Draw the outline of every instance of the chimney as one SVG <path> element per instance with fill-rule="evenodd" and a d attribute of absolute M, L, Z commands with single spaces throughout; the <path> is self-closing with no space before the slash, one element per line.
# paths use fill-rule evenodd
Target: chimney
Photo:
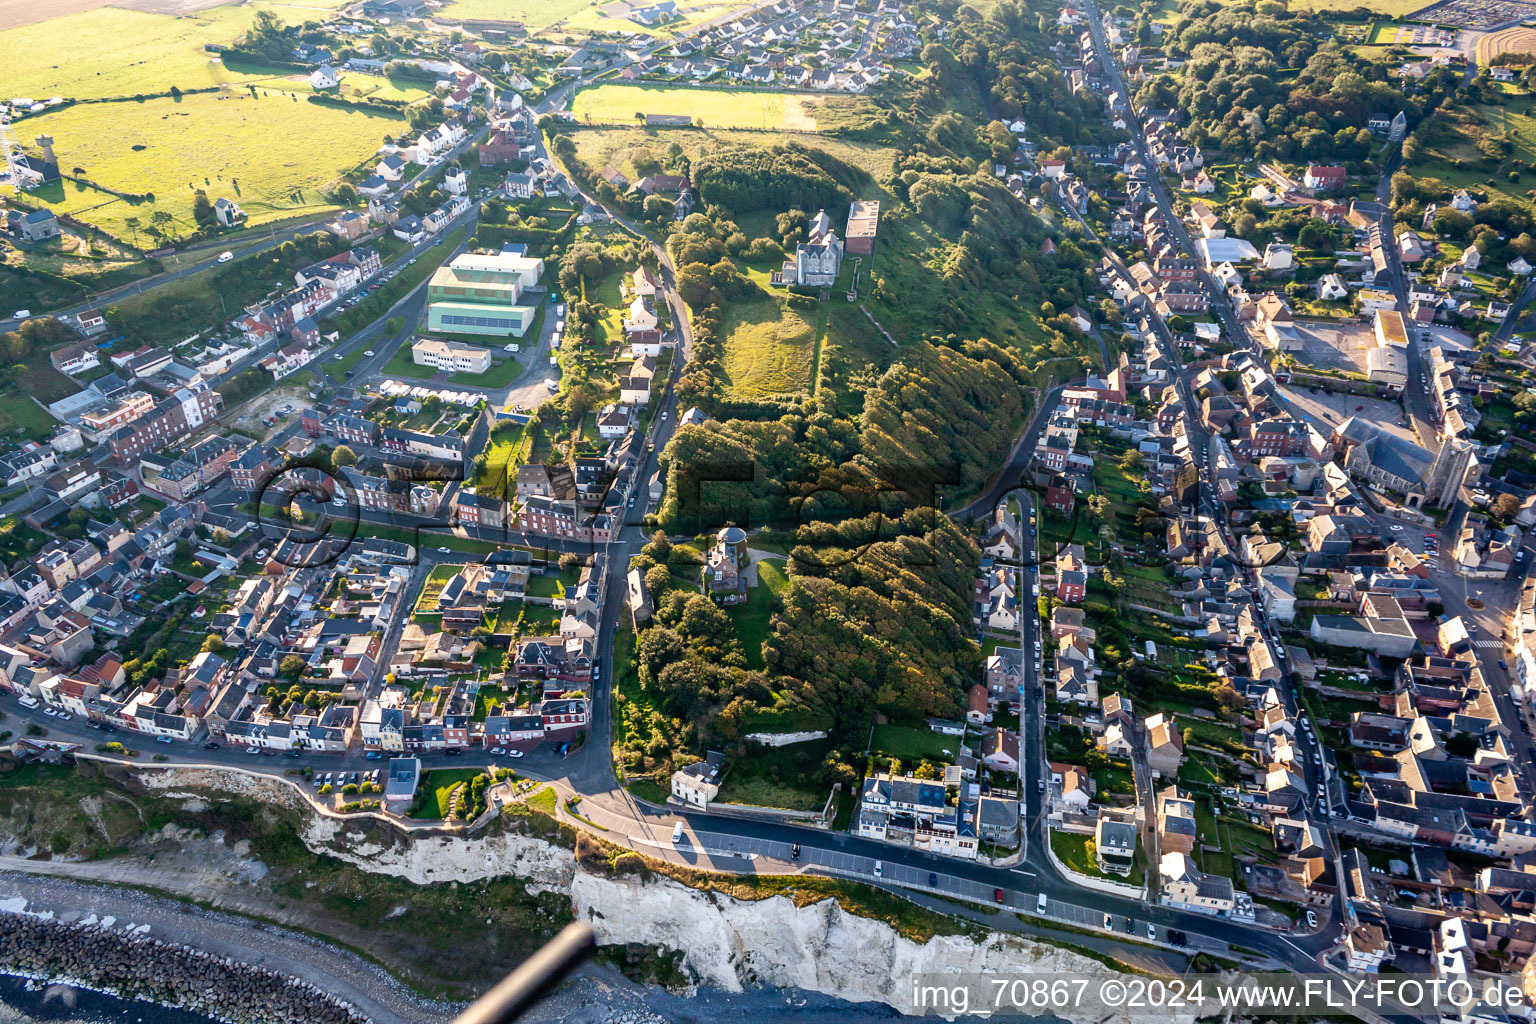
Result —
<path fill-rule="evenodd" d="M 49 135 L 41 135 L 36 137 L 36 143 L 42 150 L 43 156 L 46 161 L 50 163 L 57 163 L 53 150 L 53 138 Z"/>

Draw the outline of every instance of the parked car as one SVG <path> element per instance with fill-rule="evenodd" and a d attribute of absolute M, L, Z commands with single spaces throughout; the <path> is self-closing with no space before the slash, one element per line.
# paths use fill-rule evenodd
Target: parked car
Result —
<path fill-rule="evenodd" d="M 1005 904 L 1005 894 L 1003 888 L 994 888 L 994 900 L 999 904 Z"/>

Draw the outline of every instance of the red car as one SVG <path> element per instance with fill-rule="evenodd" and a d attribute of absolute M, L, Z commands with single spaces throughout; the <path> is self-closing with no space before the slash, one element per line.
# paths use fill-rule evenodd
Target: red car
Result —
<path fill-rule="evenodd" d="M 1356 411 L 1362 411 L 1364 407 L 1363 404 L 1358 404 L 1356 407 Z"/>
<path fill-rule="evenodd" d="M 1000 904 L 1005 902 L 1004 890 L 1000 888 L 996 888 L 994 891 L 994 900 Z"/>

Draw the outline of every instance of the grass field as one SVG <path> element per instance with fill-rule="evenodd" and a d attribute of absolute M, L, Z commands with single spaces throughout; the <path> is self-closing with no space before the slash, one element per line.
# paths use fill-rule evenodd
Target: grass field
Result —
<path fill-rule="evenodd" d="M 1072 870 L 1091 877 L 1103 878 L 1131 885 L 1144 885 L 1143 855 L 1138 846 L 1135 864 L 1129 876 L 1114 875 L 1100 871 L 1095 857 L 1088 853 L 1088 844 L 1093 841 L 1091 836 L 1075 834 L 1052 829 L 1050 833 L 1051 850 L 1062 863 Z"/>
<path fill-rule="evenodd" d="M 905 769 L 911 769 L 924 759 L 942 763 L 951 763 L 955 753 L 962 744 L 961 737 L 939 735 L 924 726 L 911 726 L 892 724 L 876 725 L 873 732 L 872 750 L 899 759 Z"/>
<path fill-rule="evenodd" d="M 499 425 L 491 434 L 486 452 L 486 459 L 480 472 L 476 474 L 474 482 L 481 492 L 503 498 L 509 488 L 515 489 L 515 474 L 519 466 L 526 462 L 531 446 L 526 427 L 514 424 Z"/>
<path fill-rule="evenodd" d="M 271 77 L 271 71 L 247 75 L 227 69 L 202 47 L 209 43 L 229 43 L 252 23 L 256 6 L 222 7 L 179 18 L 109 7 L 56 18 L 0 33 L 0 51 L 6 52 L 6 94 L 43 99 L 48 97 L 93 98 L 163 92 L 174 86 L 184 90 Z"/>
<path fill-rule="evenodd" d="M 574 99 L 572 110 L 578 120 L 623 124 L 635 122 L 637 114 L 686 112 L 705 127 L 811 131 L 817 130 L 816 108 L 822 101 L 821 97 L 741 89 L 706 89 L 671 86 L 643 86 L 607 84 L 581 90 Z"/>
<path fill-rule="evenodd" d="M 448 18 L 521 21 L 530 32 L 536 32 L 589 8 L 596 10 L 600 5 L 596 0 L 497 0 L 458 0 L 443 7 L 442 14 Z"/>
<path fill-rule="evenodd" d="M 288 24 L 321 17 L 324 11 L 341 7 L 345 0 L 304 0 L 302 7 L 277 0 L 242 0 L 179 17 L 99 5 L 96 9 L 64 14 L 65 5 L 51 5 L 60 15 L 0 32 L 0 52 L 6 53 L 6 96 L 94 98 L 164 92 L 175 86 L 184 90 L 274 77 L 271 69 L 226 69 L 214 55 L 202 49 L 207 43 L 230 44 L 250 27 L 258 10 L 268 9 Z M 8 11 L 0 7 L 0 25 L 15 24 Z"/>
<path fill-rule="evenodd" d="M 723 326 L 726 376 L 729 382 L 728 393 L 737 399 L 760 400 L 805 392 L 809 388 L 816 330 L 814 323 L 798 310 L 790 308 L 782 296 L 770 296 L 763 299 L 730 306 Z"/>
<path fill-rule="evenodd" d="M 762 647 L 768 636 L 773 612 L 778 604 L 777 596 L 788 583 L 783 571 L 784 562 L 765 561 L 758 563 L 759 585 L 748 590 L 746 601 L 726 609 L 726 613 L 732 620 L 747 657 L 749 668 L 764 669 Z"/>
<path fill-rule="evenodd" d="M 483 772 L 480 768 L 467 769 L 438 769 L 427 772 L 421 781 L 415 802 L 408 812 L 408 817 L 420 819 L 441 819 L 448 817 L 450 794 L 453 787 L 461 783 L 467 785 L 471 779 Z"/>
<path fill-rule="evenodd" d="M 629 19 L 626 13 L 634 8 L 646 6 L 645 2 L 628 3 L 618 2 L 595 4 L 584 7 L 560 23 L 559 28 L 571 32 L 631 32 L 653 36 L 667 36 L 729 13 L 748 5 L 748 0 L 705 0 L 695 3 L 682 3 L 678 5 L 678 17 L 664 24 L 646 26 Z"/>
<path fill-rule="evenodd" d="M 1486 35 L 1478 41 L 1476 56 L 1479 65 L 1488 65 L 1497 57 L 1507 53 L 1527 53 L 1536 52 L 1536 29 L 1523 26 L 1518 26 Z"/>
<path fill-rule="evenodd" d="M 1393 23 L 1378 23 L 1371 24 L 1366 41 L 1368 45 L 1393 45 L 1397 44 L 1400 27 Z"/>
<path fill-rule="evenodd" d="M 1372 0 L 1368 3 L 1364 3 L 1360 0 L 1295 0 L 1294 8 L 1298 10 L 1329 11 L 1351 11 L 1361 7 L 1368 7 L 1373 14 L 1391 18 L 1402 18 L 1427 5 L 1425 0 Z"/>
<path fill-rule="evenodd" d="M 1517 183 L 1508 180 L 1509 160 L 1536 161 L 1536 96 L 1508 96 L 1498 105 L 1482 104 L 1458 109 L 1456 122 L 1442 119 L 1430 129 L 1418 132 L 1423 141 L 1419 156 L 1406 169 L 1415 176 L 1437 178 L 1450 188 L 1476 188 L 1512 198 L 1523 205 L 1529 201 L 1525 193 L 1534 184 L 1528 172 Z M 1514 147 L 1508 159 L 1495 167 L 1478 148 L 1479 135 L 1508 138 Z"/>
<path fill-rule="evenodd" d="M 673 144 L 678 145 L 691 160 L 724 144 L 765 145 L 791 141 L 822 150 L 835 157 L 865 170 L 877 179 L 888 177 L 893 170 L 898 150 L 891 147 L 870 143 L 850 142 L 826 136 L 805 133 L 785 132 L 766 135 L 759 132 L 629 127 L 605 127 L 572 132 L 571 136 L 583 161 L 597 168 L 610 164 L 634 181 L 643 176 L 636 172 L 635 159 L 656 159 L 664 156 Z"/>
<path fill-rule="evenodd" d="M 143 231 L 156 211 L 170 211 L 178 235 L 193 232 L 192 208 L 195 188 L 204 188 L 211 200 L 226 196 L 241 204 L 251 225 L 335 208 L 319 190 L 375 151 L 383 136 L 399 129 L 404 121 L 389 114 L 348 110 L 309 103 L 294 93 L 260 90 L 260 99 L 247 92 L 193 95 L 128 103 L 78 105 L 29 120 L 23 134 L 52 133 L 61 169 L 84 168 L 84 177 L 105 187 L 155 195 L 152 201 L 130 202 L 70 180 L 31 192 L 32 197 L 131 242 L 135 236 L 126 219 L 139 219 L 138 239 L 148 245 L 150 237 Z"/>

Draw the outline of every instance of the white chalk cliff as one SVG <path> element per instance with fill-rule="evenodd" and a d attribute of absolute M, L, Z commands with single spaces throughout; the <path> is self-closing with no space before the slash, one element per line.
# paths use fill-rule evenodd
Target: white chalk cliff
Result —
<path fill-rule="evenodd" d="M 1000 974 L 1113 976 L 1114 971 L 1095 960 L 1061 948 L 1015 936 L 992 933 L 979 941 L 961 936 L 940 936 L 921 943 L 904 938 L 888 925 L 846 912 L 832 899 L 799 908 L 786 896 L 748 902 L 693 889 L 664 876 L 597 876 L 580 868 L 569 850 L 534 837 L 492 829 L 481 838 L 426 833 L 383 843 L 355 824 L 315 814 L 306 800 L 286 782 L 212 770 L 142 772 L 141 780 L 162 790 L 195 787 L 238 792 L 309 809 L 301 837 L 313 851 L 341 858 L 363 870 L 406 878 L 414 883 L 467 882 L 510 874 L 527 879 L 535 891 L 569 892 L 576 917 L 592 925 L 601 944 L 637 943 L 683 951 L 686 965 L 702 985 L 737 992 L 750 985 L 801 988 L 856 1002 L 882 1002 L 904 1013 L 914 1013 L 912 979 L 918 974 Z M 173 791 L 169 795 L 197 799 L 199 794 Z"/>

